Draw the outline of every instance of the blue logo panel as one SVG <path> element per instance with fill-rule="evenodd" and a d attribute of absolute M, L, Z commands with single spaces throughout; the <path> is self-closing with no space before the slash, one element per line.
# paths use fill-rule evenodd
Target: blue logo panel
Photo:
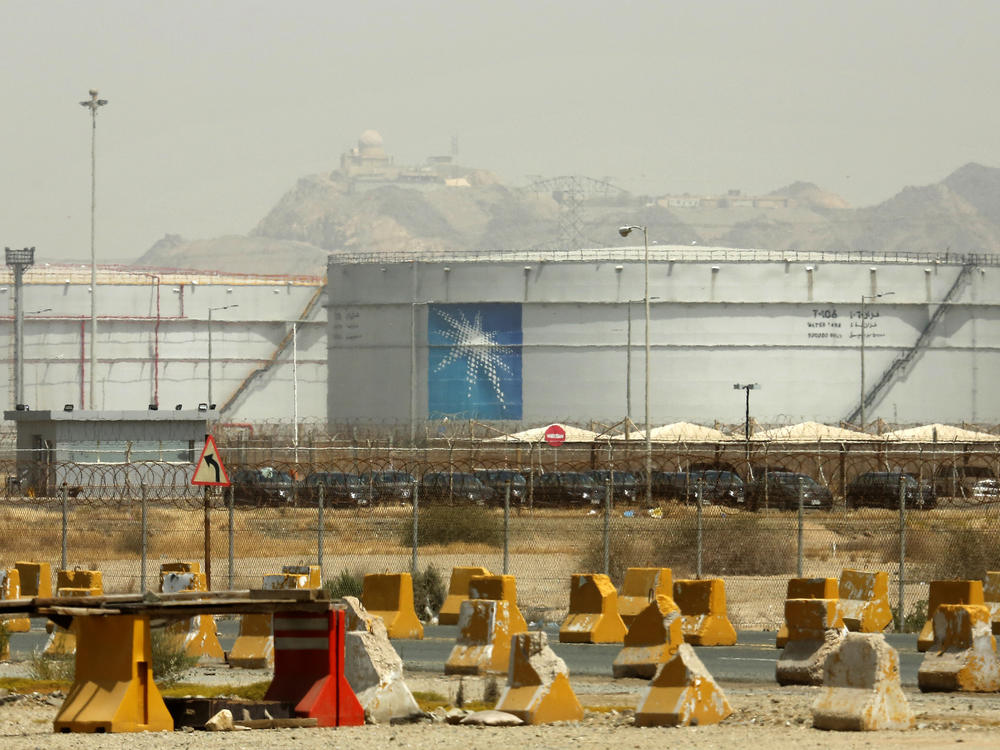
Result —
<path fill-rule="evenodd" d="M 522 305 L 515 303 L 473 303 L 469 304 L 435 304 L 428 307 L 428 409 L 431 420 L 447 417 L 505 420 L 520 420 L 522 416 Z"/>

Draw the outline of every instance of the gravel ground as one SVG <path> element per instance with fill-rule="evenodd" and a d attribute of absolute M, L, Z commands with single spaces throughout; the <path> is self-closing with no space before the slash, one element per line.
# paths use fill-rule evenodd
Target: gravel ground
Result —
<path fill-rule="evenodd" d="M 735 713 L 720 725 L 680 728 L 633 728 L 631 715 L 645 681 L 596 678 L 573 678 L 572 683 L 587 712 L 584 721 L 536 727 L 490 728 L 452 726 L 428 721 L 404 725 L 382 725 L 333 729 L 283 729 L 214 733 L 186 731 L 111 735 L 53 735 L 51 726 L 62 697 L 38 695 L 0 697 L 0 748 L 128 748 L 132 750 L 155 748 L 353 748 L 357 747 L 492 750 L 512 742 L 543 748 L 617 747 L 658 750 L 669 743 L 698 748 L 745 748 L 749 750 L 772 750 L 795 743 L 799 748 L 866 748 L 877 742 L 880 747 L 932 748 L 961 743 L 962 748 L 994 748 L 1000 745 L 1000 694 L 922 694 L 914 690 L 904 690 L 917 717 L 918 728 L 907 732 L 839 733 L 812 730 L 810 707 L 819 689 L 804 687 L 780 687 L 774 684 L 722 684 Z M 198 684 L 237 684 L 268 679 L 267 670 L 232 670 L 220 667 L 193 670 L 187 679 Z M 453 701 L 458 690 L 459 678 L 414 671 L 406 676 L 412 690 L 435 692 Z M 463 678 L 463 694 L 468 701 L 480 698 L 485 681 L 478 678 Z M 23 672 L 23 665 L 0 665 L 0 676 L 15 676 Z"/>

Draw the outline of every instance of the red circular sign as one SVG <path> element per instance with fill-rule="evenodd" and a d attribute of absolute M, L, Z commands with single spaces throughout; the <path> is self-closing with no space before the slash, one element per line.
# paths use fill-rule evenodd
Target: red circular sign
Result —
<path fill-rule="evenodd" d="M 547 444 L 554 447 L 558 447 L 564 443 L 566 439 L 566 433 L 564 428 L 556 423 L 545 428 L 544 439 Z"/>

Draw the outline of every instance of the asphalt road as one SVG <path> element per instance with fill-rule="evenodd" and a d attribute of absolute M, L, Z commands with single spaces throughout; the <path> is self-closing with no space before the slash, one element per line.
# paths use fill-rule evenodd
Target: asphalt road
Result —
<path fill-rule="evenodd" d="M 739 683 L 774 683 L 775 663 L 781 652 L 774 648 L 775 632 L 741 631 L 738 635 L 738 644 L 731 647 L 698 647 L 696 651 L 710 673 L 720 682 Z M 408 670 L 441 673 L 458 634 L 457 626 L 425 626 L 424 640 L 394 640 L 393 644 Z M 614 644 L 566 644 L 558 642 L 558 626 L 551 625 L 546 628 L 552 648 L 566 663 L 571 674 L 611 677 L 613 661 L 622 646 Z M 923 657 L 916 649 L 916 634 L 887 634 L 886 639 L 899 653 L 902 685 L 916 686 L 918 669 Z M 10 640 L 12 659 L 18 661 L 27 659 L 33 650 L 41 650 L 46 643 L 45 619 L 32 619 L 31 633 L 13 633 Z M 220 642 L 226 652 L 230 649 L 238 631 L 238 623 L 234 620 L 220 620 L 219 625 Z"/>

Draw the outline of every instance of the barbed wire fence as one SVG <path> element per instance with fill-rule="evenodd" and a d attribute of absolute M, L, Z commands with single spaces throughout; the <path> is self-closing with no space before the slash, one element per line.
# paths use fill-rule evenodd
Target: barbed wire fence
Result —
<path fill-rule="evenodd" d="M 926 596 L 925 582 L 945 578 L 981 578 L 987 570 L 1000 569 L 1000 498 L 983 479 L 1000 477 L 1000 446 L 968 444 L 655 444 L 650 459 L 655 472 L 684 473 L 709 469 L 766 479 L 772 471 L 802 473 L 830 491 L 832 506 L 817 509 L 765 499 L 757 503 L 708 503 L 700 492 L 673 492 L 658 484 L 648 499 L 642 490 L 646 456 L 643 444 L 606 442 L 560 446 L 447 439 L 428 440 L 419 448 L 396 447 L 391 439 L 349 438 L 350 445 L 306 433 L 298 445 L 246 431 L 246 439 L 219 439 L 219 449 L 231 478 L 250 469 L 290 479 L 279 498 L 242 487 L 204 489 L 190 486 L 192 464 L 150 461 L 123 463 L 41 463 L 11 450 L 0 466 L 6 481 L 0 500 L 0 566 L 26 559 L 102 571 L 106 591 L 156 590 L 160 563 L 191 558 L 211 568 L 213 588 L 259 588 L 262 578 L 288 564 L 322 564 L 324 578 L 387 571 L 420 571 L 433 564 L 446 578 L 453 565 L 480 565 L 516 576 L 520 602 L 530 620 L 559 620 L 566 611 L 571 573 L 606 572 L 620 585 L 626 567 L 667 566 L 679 577 L 724 577 L 730 616 L 739 629 L 777 628 L 781 621 L 788 577 L 838 577 L 844 568 L 890 572 L 892 604 L 907 614 Z M 611 485 L 598 503 L 554 504 L 542 500 L 539 481 L 547 473 L 610 470 L 638 476 L 636 495 L 622 499 Z M 525 477 L 524 497 L 505 506 L 503 489 L 481 505 L 453 494 L 431 497 L 420 482 L 431 471 L 459 475 L 484 469 L 505 469 Z M 848 507 L 850 482 L 865 472 L 901 472 L 934 491 L 934 503 L 889 501 L 885 507 Z M 303 481 L 315 472 L 345 472 L 362 478 L 372 492 L 377 472 L 401 473 L 411 493 L 406 498 L 341 502 Z"/>

